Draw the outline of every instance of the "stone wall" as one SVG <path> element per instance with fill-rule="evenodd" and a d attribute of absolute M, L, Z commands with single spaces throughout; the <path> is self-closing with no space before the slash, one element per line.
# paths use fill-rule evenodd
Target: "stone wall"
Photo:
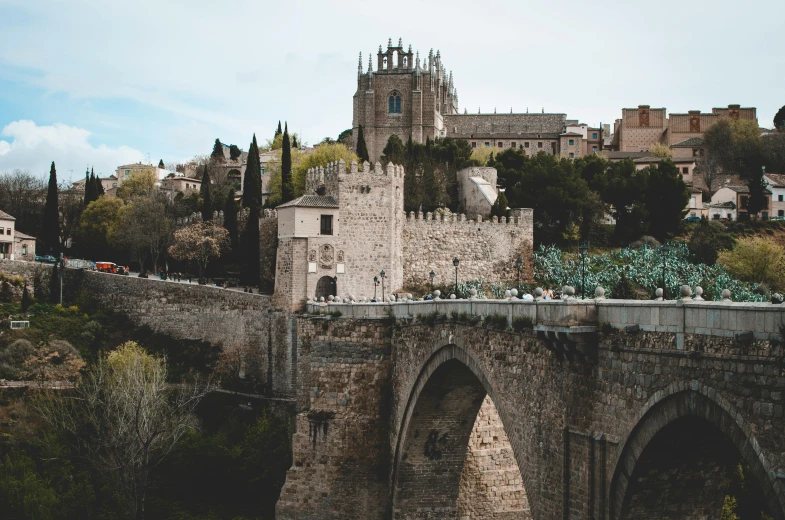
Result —
<path fill-rule="evenodd" d="M 486 396 L 478 414 L 470 436 L 460 484 L 460 492 L 457 504 L 457 515 L 459 520 L 530 520 L 531 515 L 520 472 L 509 441 L 500 417 L 490 397 Z"/>
<path fill-rule="evenodd" d="M 499 114 L 450 114 L 444 116 L 444 124 L 447 131 L 447 135 L 453 137 L 468 138 L 474 134 L 480 134 L 487 137 L 496 133 L 511 134 L 533 134 L 560 133 L 564 131 L 566 120 L 566 114 L 546 113 L 521 113 L 509 114 L 501 113 Z"/>
<path fill-rule="evenodd" d="M 410 213 L 403 227 L 403 244 L 404 288 L 419 287 L 428 287 L 431 269 L 435 273 L 434 284 L 439 285 L 453 285 L 455 276 L 453 258 L 458 257 L 460 261 L 459 272 L 459 281 L 483 280 L 487 282 L 515 282 L 517 275 L 515 261 L 519 256 L 524 262 L 521 275 L 523 280 L 531 276 L 531 256 L 533 240 L 533 227 L 532 210 L 523 210 L 523 217 L 514 221 L 469 220 L 463 215 L 451 215 L 447 221 L 431 213 L 425 215 Z"/>

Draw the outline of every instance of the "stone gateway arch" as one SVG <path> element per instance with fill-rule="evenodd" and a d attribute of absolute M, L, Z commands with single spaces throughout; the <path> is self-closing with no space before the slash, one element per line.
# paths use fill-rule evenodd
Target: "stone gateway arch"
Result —
<path fill-rule="evenodd" d="M 300 390 L 292 466 L 277 507 L 277 518 L 470 519 L 558 519 L 685 518 L 698 512 L 717 519 L 738 471 L 755 486 L 749 502 L 774 519 L 785 520 L 785 420 L 783 416 L 785 369 L 778 328 L 784 318 L 778 306 L 685 301 L 633 302 L 599 300 L 523 303 L 511 301 L 415 302 L 388 305 L 356 304 L 309 305 L 309 312 L 319 314 L 340 310 L 342 317 L 312 315 L 298 318 Z M 467 496 L 465 473 L 472 457 L 470 440 L 477 415 L 487 397 L 493 403 L 521 477 L 516 485 L 489 493 L 493 500 L 509 500 L 511 507 L 466 509 L 465 503 L 489 497 Z"/>

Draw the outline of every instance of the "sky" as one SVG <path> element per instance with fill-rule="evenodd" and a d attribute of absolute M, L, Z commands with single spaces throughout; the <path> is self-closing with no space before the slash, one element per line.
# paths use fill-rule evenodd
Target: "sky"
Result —
<path fill-rule="evenodd" d="M 785 12 L 783 0 L 621 2 L 604 0 L 547 2 L 527 0 L 500 1 L 492 4 L 460 0 L 373 2 L 363 1 L 177 0 L 0 0 L 0 172 L 24 169 L 43 176 L 55 160 L 59 178 L 77 180 L 89 165 L 103 175 L 130 161 L 175 162 L 210 152 L 215 138 L 246 150 L 254 132 L 262 143 L 271 137 L 280 119 L 312 145 L 352 126 L 352 97 L 356 89 L 358 52 L 363 52 L 363 69 L 367 68 L 368 54 L 399 38 L 425 56 L 431 48 L 440 50 L 444 66 L 453 72 L 461 112 L 558 111 L 588 124 L 613 123 L 623 108 L 646 104 L 679 112 L 738 104 L 757 107 L 760 126 L 771 127 L 774 114 L 785 102 L 785 54 L 781 25 Z"/>

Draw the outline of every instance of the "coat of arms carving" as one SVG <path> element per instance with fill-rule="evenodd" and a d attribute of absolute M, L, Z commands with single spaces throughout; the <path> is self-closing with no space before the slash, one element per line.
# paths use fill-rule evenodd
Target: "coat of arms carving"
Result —
<path fill-rule="evenodd" d="M 319 258 L 320 266 L 325 269 L 329 269 L 332 268 L 334 259 L 334 247 L 328 244 L 325 244 L 320 247 L 320 254 Z"/>

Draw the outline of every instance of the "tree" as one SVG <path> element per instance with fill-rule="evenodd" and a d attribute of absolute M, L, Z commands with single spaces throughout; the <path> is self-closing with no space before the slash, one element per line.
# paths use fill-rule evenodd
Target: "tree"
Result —
<path fill-rule="evenodd" d="M 274 137 L 276 137 L 283 134 L 282 128 L 281 126 L 281 122 L 279 119 L 277 129 L 274 135 Z"/>
<path fill-rule="evenodd" d="M 508 202 L 504 192 L 500 192 L 491 208 L 491 217 L 495 216 L 499 218 L 507 216 L 508 208 Z"/>
<path fill-rule="evenodd" d="M 216 138 L 212 152 L 210 157 L 212 160 L 222 162 L 224 158 L 223 146 L 218 138 Z"/>
<path fill-rule="evenodd" d="M 785 129 L 785 105 L 780 108 L 774 117 L 773 122 L 776 129 L 781 130 Z"/>
<path fill-rule="evenodd" d="M 60 235 L 59 222 L 58 195 L 57 176 L 54 162 L 52 162 L 50 172 L 46 202 L 44 207 L 41 231 L 38 237 L 42 246 L 42 250 L 47 253 L 56 256 L 59 252 L 59 239 Z"/>
<path fill-rule="evenodd" d="M 197 263 L 200 280 L 211 259 L 219 257 L 230 249 L 230 240 L 228 230 L 210 221 L 203 221 L 194 223 L 174 233 L 174 242 L 169 248 L 169 253 L 174 259 L 182 261 L 193 261 Z"/>
<path fill-rule="evenodd" d="M 672 157 L 672 152 L 670 148 L 666 145 L 662 143 L 657 143 L 650 148 L 650 152 L 652 156 L 663 159 L 667 159 Z"/>
<path fill-rule="evenodd" d="M 703 181 L 708 191 L 708 196 L 706 200 L 710 201 L 713 194 L 719 187 L 722 176 L 722 171 L 719 160 L 715 154 L 710 153 L 701 157 L 696 160 L 696 166 L 694 171 L 695 175 Z"/>
<path fill-rule="evenodd" d="M 297 136 L 295 135 L 293 135 L 292 140 L 291 147 L 294 148 L 298 148 Z"/>
<path fill-rule="evenodd" d="M 234 161 L 241 157 L 242 153 L 240 149 L 236 145 L 232 144 L 231 146 L 230 144 L 230 160 Z"/>
<path fill-rule="evenodd" d="M 692 263 L 701 263 L 714 266 L 721 250 L 732 250 L 735 244 L 735 240 L 732 235 L 727 232 L 722 224 L 718 222 L 710 222 L 707 220 L 702 220 L 691 233 L 688 246 L 691 256 Z"/>
<path fill-rule="evenodd" d="M 85 192 L 83 202 L 85 208 L 89 203 L 98 198 L 96 190 L 94 173 L 91 177 L 89 169 L 88 171 L 87 169 L 85 177 Z"/>
<path fill-rule="evenodd" d="M 152 192 L 146 196 L 135 197 L 130 203 L 122 207 L 118 212 L 117 218 L 109 231 L 109 241 L 119 247 L 125 248 L 130 251 L 140 265 L 140 271 L 145 270 L 145 260 L 149 257 L 152 263 L 153 272 L 157 272 L 157 264 L 161 253 L 165 251 L 171 240 L 172 222 L 167 212 L 165 195 L 157 192 Z"/>
<path fill-rule="evenodd" d="M 292 177 L 292 162 L 290 141 L 288 131 L 288 123 L 286 123 L 283 136 L 283 140 L 281 160 L 281 202 L 285 203 L 290 201 L 294 198 L 293 194 Z"/>
<path fill-rule="evenodd" d="M 104 191 L 103 185 L 99 177 L 95 176 L 94 178 L 95 188 L 96 198 L 97 198 L 105 194 L 105 189 Z M 91 172 L 91 176 L 93 176 L 92 170 Z"/>
<path fill-rule="evenodd" d="M 37 409 L 44 420 L 66 436 L 74 449 L 84 454 L 116 489 L 124 501 L 126 511 L 129 517 L 138 520 L 144 520 L 146 497 L 150 482 L 150 472 L 164 460 L 183 437 L 196 427 L 195 408 L 208 389 L 196 384 L 169 385 L 166 360 L 152 356 L 134 342 L 127 342 L 106 356 L 102 356 L 74 388 L 73 392 L 61 397 L 43 400 Z"/>
<path fill-rule="evenodd" d="M 645 195 L 646 210 L 649 216 L 648 233 L 662 242 L 671 234 L 677 231 L 682 220 L 688 211 L 687 207 L 690 197 L 687 188 L 677 167 L 669 160 L 663 160 L 656 166 L 650 166 L 646 168 L 648 175 L 648 183 Z"/>
<path fill-rule="evenodd" d="M 0 173 L 0 208 L 7 212 L 16 218 L 15 229 L 36 236 L 41 228 L 41 219 L 43 211 L 46 188 L 44 179 L 32 176 L 26 171 L 17 169 L 10 173 Z"/>
<path fill-rule="evenodd" d="M 60 250 L 65 252 L 66 246 L 70 245 L 72 236 L 77 232 L 81 215 L 84 210 L 83 202 L 78 193 L 64 189 L 61 193 L 60 198 L 60 205 L 58 218 L 59 222 L 60 234 Z"/>
<path fill-rule="evenodd" d="M 244 180 L 242 200 L 242 206 L 258 210 L 262 206 L 261 197 L 261 167 L 258 147 L 256 138 L 254 133 L 249 150 L 248 160 Z"/>
<path fill-rule="evenodd" d="M 229 235 L 230 243 L 231 247 L 230 251 L 235 257 L 238 250 L 238 245 L 239 239 L 238 235 L 237 206 L 231 193 L 226 199 L 225 206 L 223 210 L 224 214 L 224 219 L 223 224 Z"/>
<path fill-rule="evenodd" d="M 352 145 L 353 129 L 350 128 L 343 131 L 339 134 L 337 138 L 337 142 L 344 144 L 346 146 L 351 148 Z"/>
<path fill-rule="evenodd" d="M 747 186 L 749 190 L 749 197 L 747 206 L 747 210 L 750 215 L 755 215 L 757 220 L 758 214 L 762 211 L 768 209 L 767 184 L 764 175 L 764 171 L 762 168 L 757 174 L 751 173 L 749 174 Z"/>
<path fill-rule="evenodd" d="M 165 167 L 164 163 L 162 159 L 159 160 L 158 168 L 161 169 L 165 169 Z"/>
<path fill-rule="evenodd" d="M 785 266 L 785 249 L 763 238 L 757 237 L 745 237 L 738 240 L 735 248 L 731 251 L 720 252 L 717 263 L 723 265 L 733 276 L 752 283 L 764 283 L 776 289 L 782 288 L 785 277 L 783 270 Z"/>
<path fill-rule="evenodd" d="M 131 201 L 133 198 L 147 196 L 155 190 L 155 185 L 158 179 L 151 167 L 134 172 L 130 178 L 122 182 L 117 191 L 117 196 L 127 203 Z"/>
<path fill-rule="evenodd" d="M 406 157 L 406 150 L 404 144 L 398 135 L 392 134 L 389 138 L 382 152 L 382 156 L 381 158 L 383 165 L 390 163 L 398 165 L 403 165 Z"/>
<path fill-rule="evenodd" d="M 356 152 L 360 163 L 369 162 L 369 156 L 366 144 L 362 125 L 359 125 L 357 147 Z"/>
<path fill-rule="evenodd" d="M 38 345 L 25 360 L 22 374 L 26 379 L 36 381 L 42 386 L 47 382 L 53 382 L 70 381 L 78 377 L 85 364 L 78 352 L 69 342 L 62 340 L 51 340 L 47 343 Z"/>
<path fill-rule="evenodd" d="M 79 226 L 76 232 L 76 241 L 89 257 L 98 260 L 107 255 L 109 248 L 109 232 L 116 222 L 120 210 L 124 205 L 123 200 L 118 198 L 109 198 L 103 197 L 95 201 L 91 202 L 81 215 Z"/>
<path fill-rule="evenodd" d="M 248 286 L 258 287 L 260 283 L 260 243 L 259 216 L 258 212 L 252 209 L 249 213 L 243 233 L 241 243 L 244 250 L 241 274 L 241 283 Z"/>
<path fill-rule="evenodd" d="M 202 199 L 202 209 L 201 213 L 204 221 L 211 220 L 213 215 L 212 206 L 211 190 L 210 175 L 207 166 L 205 165 L 203 172 L 200 189 L 200 195 Z"/>

